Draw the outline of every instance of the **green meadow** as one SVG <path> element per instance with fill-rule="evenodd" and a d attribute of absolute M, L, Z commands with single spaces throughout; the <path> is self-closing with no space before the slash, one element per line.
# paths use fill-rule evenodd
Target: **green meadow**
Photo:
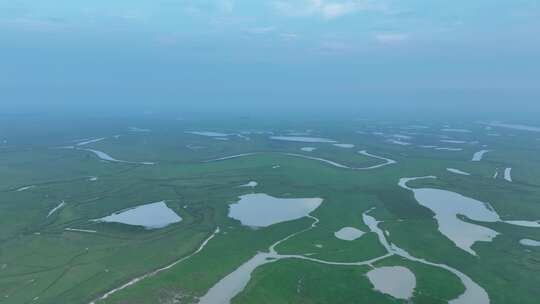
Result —
<path fill-rule="evenodd" d="M 437 179 L 410 181 L 409 187 L 445 189 L 487 203 L 505 220 L 540 221 L 540 133 L 498 128 L 488 132 L 482 124 L 457 121 L 451 125 L 472 131 L 467 133 L 443 132 L 441 122 L 427 120 L 423 129 L 410 128 L 419 122 L 402 121 L 314 121 L 273 123 L 265 121 L 226 122 L 135 119 L 66 121 L 62 123 L 38 123 L 32 118 L 22 118 L 27 127 L 2 128 L 1 137 L 7 140 L 0 147 L 0 303 L 108 303 L 125 304 L 162 303 L 195 303 L 221 280 L 259 252 L 266 252 L 272 244 L 292 234 L 309 228 L 313 220 L 307 217 L 277 223 L 267 227 L 248 227 L 228 216 L 229 206 L 246 193 L 263 193 L 279 198 L 323 198 L 323 203 L 310 214 L 320 220 L 316 226 L 279 244 L 275 249 L 281 255 L 303 255 L 319 260 L 350 263 L 378 258 L 388 252 L 362 219 L 363 213 L 373 208 L 369 214 L 376 218 L 388 241 L 417 258 L 446 265 L 465 274 L 485 290 L 493 304 L 535 304 L 540 297 L 540 248 L 521 245 L 520 239 L 540 240 L 540 228 L 515 226 L 500 222 L 485 223 L 461 217 L 463 221 L 493 229 L 499 233 L 491 242 L 476 242 L 473 247 L 476 257 L 461 249 L 439 231 L 433 211 L 419 204 L 411 192 L 397 186 L 400 178 L 434 175 Z M 283 258 L 255 268 L 246 286 L 232 298 L 233 303 L 410 303 L 377 290 L 366 275 L 372 269 L 385 266 L 404 266 L 414 273 L 417 280 L 411 303 L 446 303 L 459 297 L 466 290 L 463 282 L 449 271 L 393 255 L 366 266 L 332 265 L 294 258 Z M 183 220 L 159 229 L 146 229 L 142 226 L 92 221 L 119 211 L 162 200 Z M 354 144 L 355 148 L 340 148 L 328 143 L 304 143 L 273 140 L 271 136 L 303 133 L 307 136 L 329 138 L 341 143 Z M 361 150 L 398 162 L 369 170 L 353 170 L 317 160 L 288 155 L 292 153 L 333 161 L 347 167 L 367 167 L 382 164 L 384 160 L 359 154 Z M 134 279 L 188 256 L 184 261 L 122 289 L 101 300 L 96 299 Z M 351 242 L 338 239 L 333 233 L 344 227 L 354 227 L 366 233 Z M 226 140 L 191 134 L 185 131 L 209 131 L 227 133 Z M 100 150 L 123 162 L 106 161 L 85 149 Z M 483 149 L 490 150 L 479 163 L 471 161 L 473 153 Z M 80 146 L 73 140 L 102 137 L 106 139 Z M 425 148 L 433 145 L 463 149 L 454 151 Z M 512 183 L 504 179 L 504 168 L 512 169 Z M 216 161 L 209 160 L 245 153 L 255 154 Z M 471 173 L 464 176 L 449 172 L 448 167 Z M 238 187 L 250 181 L 259 183 L 255 188 Z M 442 143 L 447 138 L 466 142 L 461 144 Z M 132 126 L 150 129 L 146 131 L 129 131 Z M 389 139 L 400 140 L 409 145 L 392 144 Z M 301 147 L 316 147 L 312 152 L 302 152 Z M 65 205 L 48 215 L 62 200 Z M 137 162 L 156 162 L 152 165 L 144 165 Z M 212 237 L 199 252 L 201 244 Z M 14 123 L 7 118 L 5 126 Z"/>

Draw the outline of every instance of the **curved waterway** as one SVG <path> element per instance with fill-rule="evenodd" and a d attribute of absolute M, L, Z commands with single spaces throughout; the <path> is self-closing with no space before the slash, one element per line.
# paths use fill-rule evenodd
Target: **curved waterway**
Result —
<path fill-rule="evenodd" d="M 52 209 L 49 212 L 47 216 L 48 217 L 50 217 L 52 215 L 58 210 L 66 205 L 67 204 L 63 201 L 60 203 Z"/>
<path fill-rule="evenodd" d="M 451 168 L 447 168 L 446 170 L 452 173 L 459 174 L 459 175 L 463 175 L 470 176 L 471 174 L 467 172 L 459 170 L 460 169 Z"/>
<path fill-rule="evenodd" d="M 195 251 L 189 255 L 179 259 L 165 266 L 140 276 L 132 279 L 126 283 L 118 287 L 107 292 L 98 298 L 90 302 L 89 304 L 94 304 L 97 302 L 104 300 L 108 298 L 112 295 L 141 281 L 147 278 L 152 277 L 175 266 L 180 263 L 192 257 L 200 252 L 205 248 L 209 241 L 213 239 L 220 231 L 220 229 L 218 226 L 213 233 L 209 237 L 203 241 L 196 251 Z"/>
<path fill-rule="evenodd" d="M 451 267 L 444 264 L 433 263 L 413 256 L 397 246 L 388 242 L 383 231 L 378 226 L 379 222 L 373 217 L 367 214 L 372 210 L 368 210 L 362 214 L 363 221 L 369 227 L 370 231 L 376 234 L 382 246 L 386 249 L 387 254 L 368 260 L 356 262 L 331 262 L 313 258 L 303 255 L 283 255 L 276 252 L 275 248 L 280 244 L 298 235 L 315 228 L 319 221 L 316 217 L 307 216 L 314 220 L 310 227 L 292 234 L 278 241 L 269 247 L 268 252 L 259 252 L 249 260 L 219 281 L 214 286 L 209 289 L 205 295 L 200 298 L 198 304 L 229 304 L 233 298 L 242 292 L 249 282 L 252 274 L 258 267 L 284 259 L 299 259 L 328 265 L 345 266 L 369 266 L 373 268 L 373 263 L 389 257 L 395 255 L 399 256 L 412 261 L 447 270 L 455 275 L 461 280 L 465 287 L 465 292 L 449 302 L 452 304 L 490 304 L 489 298 L 485 290 L 466 275 L 459 271 Z"/>
<path fill-rule="evenodd" d="M 76 143 L 76 146 L 81 146 L 102 141 L 106 139 L 105 137 L 100 137 L 102 138 L 95 138 L 89 139 L 79 142 Z"/>
<path fill-rule="evenodd" d="M 29 185 L 31 186 L 26 186 L 18 188 L 14 191 L 19 192 L 20 192 L 32 189 L 36 187 L 35 185 Z"/>
<path fill-rule="evenodd" d="M 98 150 L 92 149 L 77 149 L 79 150 L 88 151 L 93 153 L 99 158 L 102 160 L 112 162 L 113 162 L 132 164 L 152 165 L 156 164 L 153 162 L 134 162 L 122 160 L 119 160 L 112 157 L 106 153 Z"/>
<path fill-rule="evenodd" d="M 492 150 L 481 150 L 473 154 L 472 161 L 481 161 L 486 153 L 490 152 Z"/>
<path fill-rule="evenodd" d="M 203 162 L 209 162 L 220 161 L 232 159 L 238 158 L 246 156 L 249 156 L 254 155 L 259 153 L 254 152 L 252 153 L 246 153 L 229 156 L 218 158 L 207 160 Z"/>
<path fill-rule="evenodd" d="M 274 152 L 267 152 L 270 153 L 277 153 L 289 156 L 319 161 L 336 167 L 341 168 L 353 170 L 369 170 L 378 168 L 398 163 L 397 161 L 387 158 L 368 153 L 365 149 L 361 151 L 358 151 L 359 154 L 384 161 L 383 163 L 371 166 L 363 167 L 352 167 L 330 160 L 322 158 L 309 156 L 301 154 L 292 153 Z M 251 153 L 246 153 L 229 156 L 207 160 L 203 162 L 210 162 L 226 160 L 247 156 L 251 156 L 253 155 L 260 154 L 263 152 L 255 152 Z"/>
<path fill-rule="evenodd" d="M 512 124 L 496 122 L 492 122 L 488 124 L 489 126 L 507 128 L 512 129 L 525 131 L 540 132 L 540 127 L 527 125 L 519 124 Z"/>
<path fill-rule="evenodd" d="M 459 218 L 458 215 L 464 216 L 471 220 L 483 222 L 503 222 L 508 224 L 526 227 L 540 227 L 540 224 L 536 221 L 508 220 L 502 220 L 494 209 L 488 204 L 450 191 L 430 188 L 411 188 L 407 186 L 407 182 L 422 179 L 432 179 L 437 178 L 434 176 L 428 176 L 424 177 L 401 178 L 398 185 L 403 188 L 413 192 L 416 200 L 423 206 L 428 208 L 435 213 L 434 217 L 437 222 L 439 231 L 454 243 L 458 247 L 474 256 L 477 253 L 471 248 L 477 241 L 489 242 L 499 234 L 497 231 L 491 229 L 480 225 L 467 222 Z"/>
<path fill-rule="evenodd" d="M 292 136 L 271 136 L 270 139 L 284 141 L 296 142 L 313 143 L 336 143 L 336 141 L 332 139 L 315 137 Z"/>
<path fill-rule="evenodd" d="M 371 166 L 363 167 L 352 167 L 333 161 L 322 158 L 303 155 L 302 154 L 288 153 L 284 153 L 287 155 L 302 158 L 319 161 L 336 167 L 341 168 L 353 170 L 369 170 L 378 168 L 397 163 L 395 160 L 390 159 L 375 155 L 371 154 L 364 150 L 358 152 L 359 154 L 386 161 L 383 163 Z"/>
<path fill-rule="evenodd" d="M 489 304 L 490 302 L 489 297 L 485 290 L 466 275 L 458 270 L 444 264 L 430 262 L 424 259 L 417 258 L 411 255 L 406 251 L 387 241 L 384 233 L 378 226 L 379 221 L 377 221 L 374 217 L 367 215 L 368 211 L 363 214 L 363 219 L 365 223 L 370 229 L 373 232 L 377 234 L 380 242 L 390 255 L 397 255 L 409 260 L 432 266 L 446 270 L 454 274 L 461 280 L 465 287 L 465 291 L 457 298 L 448 302 L 451 304 L 469 304 L 473 303 L 478 304 Z"/>
<path fill-rule="evenodd" d="M 97 156 L 100 159 L 104 161 L 122 163 L 129 164 L 150 165 L 155 165 L 155 163 L 153 162 L 135 162 L 116 159 L 104 152 L 98 150 L 85 148 L 87 149 L 73 147 L 75 146 L 63 146 L 65 147 L 60 147 L 58 148 L 65 149 L 71 149 L 90 152 Z"/>

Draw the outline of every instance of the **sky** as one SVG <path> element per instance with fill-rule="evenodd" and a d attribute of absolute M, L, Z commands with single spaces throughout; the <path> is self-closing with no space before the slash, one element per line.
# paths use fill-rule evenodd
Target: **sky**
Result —
<path fill-rule="evenodd" d="M 327 98 L 331 96 L 354 99 L 358 92 L 403 90 L 540 90 L 540 0 L 419 1 L 373 0 L 130 0 L 105 1 L 55 0 L 47 1 L 25 0 L 0 0 L 0 87 L 3 101 L 15 103 L 78 102 L 105 101 L 110 102 L 121 99 L 200 100 L 275 99 Z"/>

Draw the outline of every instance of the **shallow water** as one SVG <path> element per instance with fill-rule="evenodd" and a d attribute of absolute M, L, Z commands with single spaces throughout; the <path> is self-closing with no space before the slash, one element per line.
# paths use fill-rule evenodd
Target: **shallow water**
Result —
<path fill-rule="evenodd" d="M 322 203 L 322 199 L 318 198 L 278 198 L 262 193 L 248 194 L 240 196 L 240 200 L 229 206 L 229 217 L 239 220 L 244 226 L 261 227 L 265 227 L 282 222 L 301 218 L 307 215 L 318 207 Z"/>
<path fill-rule="evenodd" d="M 186 131 L 185 133 L 196 135 L 211 137 L 225 137 L 231 135 L 229 134 L 217 132 L 205 131 Z"/>
<path fill-rule="evenodd" d="M 385 294 L 391 295 L 393 297 L 399 299 L 408 299 L 412 297 L 416 284 L 416 277 L 409 269 L 401 266 L 394 266 L 392 267 L 383 267 L 377 268 L 368 272 L 367 277 L 374 286 L 375 289 Z"/>
<path fill-rule="evenodd" d="M 384 160 L 386 162 L 379 164 L 375 165 L 366 167 L 352 167 L 333 161 L 322 158 L 308 156 L 299 154 L 289 153 L 284 153 L 290 156 L 299 157 L 312 160 L 316 160 L 325 163 L 329 164 L 336 167 L 341 168 L 355 170 L 370 170 L 397 163 L 396 161 L 383 157 L 371 154 L 364 150 L 365 151 L 358 151 L 358 153 L 366 156 L 378 159 Z"/>
<path fill-rule="evenodd" d="M 407 181 L 415 180 L 415 178 L 402 178 L 399 183 L 400 186 L 414 192 L 415 199 L 422 205 L 430 209 L 435 213 L 434 217 L 438 224 L 439 231 L 448 238 L 455 243 L 456 246 L 476 256 L 476 253 L 470 248 L 476 241 L 490 241 L 499 234 L 491 229 L 478 225 L 466 222 L 457 217 L 458 213 L 476 221 L 493 222 L 499 221 L 499 216 L 484 203 L 461 195 L 453 192 L 438 189 L 422 188 L 410 188 L 406 186 Z"/>
<path fill-rule="evenodd" d="M 293 136 L 271 136 L 270 138 L 274 140 L 289 141 L 297 142 L 318 143 L 335 143 L 336 141 L 331 139 L 325 138 L 313 137 Z"/>
<path fill-rule="evenodd" d="M 342 240 L 348 241 L 352 241 L 357 239 L 364 235 L 364 232 L 356 228 L 352 227 L 345 227 L 343 228 L 342 228 L 338 231 L 334 233 L 335 237 Z"/>
<path fill-rule="evenodd" d="M 32 189 L 36 187 L 35 185 L 29 185 L 31 186 L 26 186 L 19 188 L 14 191 L 19 192 L 20 192 Z"/>
<path fill-rule="evenodd" d="M 392 136 L 399 139 L 412 139 L 412 137 L 407 135 L 395 134 L 393 135 Z"/>
<path fill-rule="evenodd" d="M 484 154 L 488 153 L 489 152 L 491 151 L 489 150 L 481 150 L 477 152 L 473 155 L 472 161 L 481 161 L 483 158 Z"/>
<path fill-rule="evenodd" d="M 387 142 L 394 144 L 400 145 L 403 146 L 407 146 L 411 145 L 411 143 L 398 140 L 392 139 L 388 139 Z"/>
<path fill-rule="evenodd" d="M 134 278 L 120 286 L 109 291 L 104 294 L 98 298 L 90 302 L 89 304 L 96 304 L 96 302 L 107 299 L 114 294 L 133 285 L 134 285 L 143 280 L 154 276 L 164 271 L 166 271 L 196 255 L 203 250 L 210 241 L 220 232 L 220 228 L 218 226 L 213 233 L 201 243 L 201 245 L 192 253 L 187 256 L 180 258 L 169 264 L 165 266 L 152 271 L 142 275 Z"/>
<path fill-rule="evenodd" d="M 378 168 L 389 165 L 396 164 L 397 161 L 387 158 L 368 153 L 368 152 L 364 150 L 362 151 L 358 151 L 359 154 L 378 159 L 386 161 L 380 164 L 375 165 L 366 167 L 350 167 L 346 165 L 322 158 L 314 157 L 300 154 L 292 153 L 282 153 L 282 154 L 290 156 L 303 158 L 307 159 L 314 160 L 329 164 L 333 166 L 346 169 L 357 170 L 369 170 Z M 250 156 L 259 154 L 255 152 L 253 153 L 247 153 L 235 155 L 212 159 L 203 162 L 210 162 L 227 160 L 246 156 Z M 279 168 L 279 165 L 273 167 L 271 168 Z"/>
<path fill-rule="evenodd" d="M 450 191 L 430 188 L 411 188 L 407 186 L 407 182 L 419 179 L 436 178 L 432 176 L 427 177 L 413 178 L 402 178 L 399 182 L 400 187 L 413 191 L 416 200 L 423 206 L 427 207 L 435 213 L 435 217 L 440 232 L 453 242 L 458 247 L 476 256 L 476 252 L 471 248 L 475 243 L 480 241 L 489 242 L 500 233 L 486 227 L 461 220 L 458 215 L 465 216 L 471 220 L 485 222 L 502 222 L 513 225 L 528 227 L 540 227 L 540 223 L 535 221 L 517 220 L 502 220 L 493 208 L 488 204 Z"/>
<path fill-rule="evenodd" d="M 473 132 L 467 129 L 450 128 L 442 128 L 444 129 L 441 129 L 441 131 L 448 132 L 467 133 L 469 133 Z"/>
<path fill-rule="evenodd" d="M 452 168 L 447 168 L 446 170 L 452 173 L 463 175 L 469 176 L 471 174 L 469 173 L 465 172 L 458 169 Z"/>
<path fill-rule="evenodd" d="M 92 233 L 97 233 L 97 231 L 95 230 L 83 229 L 69 228 L 65 228 L 64 230 L 73 232 L 77 232 Z"/>
<path fill-rule="evenodd" d="M 337 143 L 339 144 L 334 144 L 332 145 L 338 147 L 343 148 L 353 148 L 356 146 L 353 144 L 345 144 Z"/>
<path fill-rule="evenodd" d="M 148 132 L 152 131 L 150 129 L 135 127 L 131 127 L 130 126 L 129 131 L 134 132 Z"/>
<path fill-rule="evenodd" d="M 229 156 L 218 158 L 213 159 L 205 161 L 206 162 L 210 162 L 226 160 L 243 157 L 245 156 L 249 156 L 257 154 L 258 153 L 242 153 L 244 154 L 240 154 Z"/>
<path fill-rule="evenodd" d="M 458 270 L 444 264 L 435 263 L 422 259 L 413 256 L 406 251 L 394 244 L 390 243 L 387 241 L 383 232 L 378 226 L 379 221 L 378 221 L 373 217 L 367 214 L 369 211 L 363 213 L 362 217 L 364 222 L 370 229 L 370 231 L 375 233 L 378 237 L 379 241 L 389 254 L 394 254 L 409 260 L 432 266 L 446 270 L 457 276 L 462 282 L 465 287 L 464 293 L 449 302 L 451 304 L 489 304 L 490 302 L 489 297 L 485 290 L 466 275 Z"/>
<path fill-rule="evenodd" d="M 89 144 L 94 143 L 101 141 L 105 139 L 104 137 L 100 138 L 91 139 L 80 142 L 77 143 L 76 146 L 81 146 Z"/>
<path fill-rule="evenodd" d="M 444 147 L 438 147 L 434 149 L 437 150 L 452 151 L 460 151 L 464 150 L 462 148 L 458 148 Z"/>
<path fill-rule="evenodd" d="M 253 188 L 257 186 L 259 184 L 255 181 L 251 181 L 247 183 L 239 186 L 240 187 L 246 187 Z"/>
<path fill-rule="evenodd" d="M 311 226 L 306 229 L 293 233 L 286 237 L 276 242 L 268 248 L 268 252 L 259 252 L 249 260 L 241 265 L 228 275 L 215 284 L 204 296 L 200 298 L 199 304 L 228 304 L 237 295 L 242 292 L 245 287 L 248 283 L 254 270 L 260 266 L 269 263 L 276 262 L 282 259 L 300 259 L 324 264 L 328 265 L 353 266 L 370 265 L 375 262 L 390 256 L 389 254 L 378 257 L 371 260 L 356 262 L 332 262 L 311 258 L 306 255 L 283 255 L 276 252 L 275 247 L 284 242 L 301 233 L 308 231 L 317 225 L 318 219 L 309 215 L 314 221 Z M 315 245 L 317 248 L 323 247 Z"/>
<path fill-rule="evenodd" d="M 540 241 L 529 239 L 522 239 L 518 242 L 523 245 L 526 246 L 539 247 L 540 245 Z"/>
<path fill-rule="evenodd" d="M 368 167 L 363 168 L 365 169 L 373 169 L 381 167 L 388 165 L 395 164 L 397 163 L 397 161 L 387 158 L 368 153 L 366 150 L 361 150 L 363 151 L 358 151 L 359 154 L 370 157 L 386 161 L 384 163 Z"/>
<path fill-rule="evenodd" d="M 48 215 L 46 216 L 49 217 L 57 211 L 66 205 L 64 201 L 62 201 L 62 202 L 49 211 Z"/>
<path fill-rule="evenodd" d="M 311 217 L 315 220 L 309 228 L 292 234 L 276 242 L 269 247 L 267 252 L 259 252 L 247 261 L 219 281 L 212 287 L 208 290 L 204 296 L 200 298 L 198 304 L 229 304 L 232 299 L 237 295 L 241 293 L 251 278 L 251 275 L 256 268 L 265 264 L 278 261 L 279 260 L 290 256 L 281 255 L 276 252 L 275 247 L 279 244 L 305 231 L 312 229 L 318 223 L 318 219 Z"/>
<path fill-rule="evenodd" d="M 355 262 L 333 262 L 312 258 L 307 255 L 282 255 L 276 252 L 275 247 L 280 244 L 302 233 L 314 228 L 318 223 L 318 219 L 309 215 L 314 221 L 311 226 L 305 229 L 294 233 L 276 242 L 268 248 L 268 252 L 259 252 L 250 259 L 214 285 L 204 296 L 200 298 L 199 304 L 227 304 L 247 286 L 253 272 L 256 268 L 262 265 L 278 261 L 282 259 L 299 259 L 328 265 L 345 266 L 363 266 L 367 265 L 371 266 L 376 262 L 394 255 L 400 256 L 406 259 L 446 270 L 454 274 L 459 277 L 465 287 L 465 292 L 455 299 L 450 301 L 451 304 L 489 304 L 489 298 L 486 292 L 466 275 L 455 269 L 443 264 L 432 263 L 423 259 L 416 258 L 397 246 L 388 242 L 383 232 L 378 226 L 378 221 L 367 214 L 369 211 L 362 213 L 362 218 L 365 224 L 377 235 L 382 246 L 386 249 L 387 253 L 373 259 Z M 412 280 L 408 280 L 409 286 Z M 406 293 L 402 292 L 398 296 Z"/>
<path fill-rule="evenodd" d="M 138 206 L 117 212 L 103 218 L 92 220 L 98 222 L 112 222 L 130 225 L 142 226 L 147 229 L 155 229 L 162 228 L 174 223 L 180 222 L 182 218 L 166 205 L 164 201 L 152 203 Z"/>
<path fill-rule="evenodd" d="M 512 178 L 511 174 L 512 168 L 505 168 L 504 175 L 504 179 L 507 181 L 512 182 Z"/>
<path fill-rule="evenodd" d="M 114 162 L 121 162 L 121 161 L 114 158 L 104 152 L 96 150 L 90 149 L 86 149 L 84 150 L 89 151 L 95 154 L 99 158 L 103 160 Z"/>
<path fill-rule="evenodd" d="M 511 129 L 527 131 L 540 132 L 540 127 L 526 125 L 518 124 L 511 124 L 495 122 L 493 122 L 489 124 L 490 126 L 507 128 Z"/>
<path fill-rule="evenodd" d="M 517 220 L 504 220 L 506 221 L 502 221 L 505 223 L 518 226 L 534 228 L 540 228 L 540 223 L 539 221 L 535 221 Z"/>
<path fill-rule="evenodd" d="M 207 293 L 199 300 L 198 304 L 223 304 L 230 303 L 233 297 L 242 291 L 248 283 L 251 278 L 252 272 L 258 267 L 274 261 L 270 259 L 275 256 L 271 253 L 267 253 L 259 252 L 252 258 L 243 264 L 234 271 L 222 279 L 215 285 L 207 291 Z"/>
<path fill-rule="evenodd" d="M 90 149 L 81 149 L 79 150 L 88 151 L 94 153 L 96 156 L 102 160 L 108 161 L 111 162 L 115 162 L 131 164 L 138 164 L 149 165 L 153 165 L 156 163 L 152 162 L 133 162 L 121 160 L 116 159 L 112 157 L 104 152 L 98 150 Z"/>
<path fill-rule="evenodd" d="M 431 128 L 429 126 L 421 125 L 411 125 L 403 127 L 403 129 L 427 129 Z"/>

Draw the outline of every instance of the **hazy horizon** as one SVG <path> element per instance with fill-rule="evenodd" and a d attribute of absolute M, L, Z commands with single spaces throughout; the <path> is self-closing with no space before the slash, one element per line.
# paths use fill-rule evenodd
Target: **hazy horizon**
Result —
<path fill-rule="evenodd" d="M 308 0 L 251 2 L 243 0 L 190 1 L 127 1 L 82 3 L 78 1 L 37 2 L 28 0 L 8 1 L 0 1 L 0 67 L 0 95 L 5 112 L 62 109 L 98 110 L 104 107 L 116 110 L 155 111 L 160 108 L 202 111 L 226 111 L 234 108 L 241 112 L 256 112 L 260 110 L 278 113 L 277 107 L 333 112 L 335 107 L 350 107 L 354 110 L 376 109 L 386 105 L 404 109 L 411 106 L 434 107 L 443 111 L 456 109 L 442 103 L 475 104 L 469 110 L 477 113 L 515 111 L 515 105 L 537 113 L 540 90 L 540 39 L 540 9 L 536 1 L 487 1 L 440 3 L 401 2 L 393 0 Z"/>

